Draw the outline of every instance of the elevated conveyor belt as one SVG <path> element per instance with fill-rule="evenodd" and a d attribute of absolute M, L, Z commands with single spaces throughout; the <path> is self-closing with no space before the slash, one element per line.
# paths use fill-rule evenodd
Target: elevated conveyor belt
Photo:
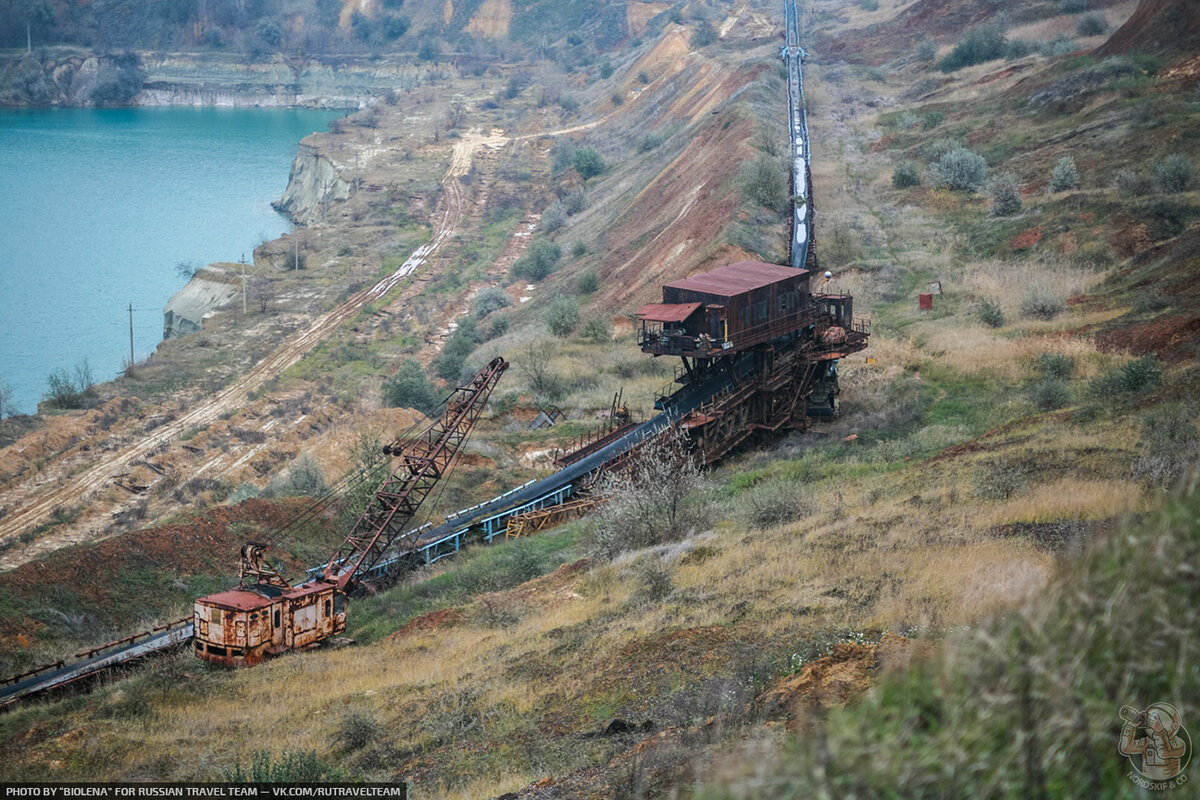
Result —
<path fill-rule="evenodd" d="M 56 665 L 51 668 L 45 668 L 32 675 L 0 687 L 0 709 L 25 697 L 70 684 L 154 652 L 170 648 L 190 641 L 193 635 L 193 626 L 191 622 L 176 621 L 164 629 L 128 637 L 137 641 L 105 648 L 98 648 L 103 652 L 91 651 L 91 655 L 73 663 Z"/>

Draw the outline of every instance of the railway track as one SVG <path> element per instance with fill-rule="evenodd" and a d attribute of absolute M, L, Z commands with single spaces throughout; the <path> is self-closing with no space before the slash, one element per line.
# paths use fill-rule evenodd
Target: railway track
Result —
<path fill-rule="evenodd" d="M 453 555 L 472 540 L 488 542 L 506 537 L 509 520 L 571 501 L 581 481 L 665 430 L 674 420 L 713 401 L 731 388 L 731 377 L 722 375 L 674 394 L 667 409 L 588 452 L 548 477 L 532 481 L 475 506 L 450 514 L 442 524 L 423 526 L 404 536 L 398 547 L 363 577 L 376 579 Z M 418 268 L 452 233 L 462 209 L 457 176 L 466 172 L 475 148 L 494 140 L 481 140 L 457 144 L 452 165 L 444 181 L 449 199 L 434 238 L 413 254 L 398 270 L 320 319 L 310 329 L 260 363 L 250 374 L 200 409 L 175 421 L 166 435 L 172 438 L 203 421 L 210 421 L 231 403 L 244 401 L 251 390 L 298 359 L 365 304 L 381 296 Z M 0 711 L 21 700 L 75 683 L 156 652 L 172 649 L 192 641 L 191 617 L 80 653 L 69 663 L 60 660 L 5 680 L 0 686 Z M 794 203 L 791 264 L 798 269 L 815 269 L 809 138 L 803 91 L 803 61 L 805 54 L 800 45 L 797 0 L 784 0 L 786 43 L 780 54 L 788 69 L 789 130 L 792 148 L 791 179 Z M 71 485 L 74 491 L 92 490 L 111 478 L 126 462 L 158 446 L 158 436 L 108 459 L 110 467 L 93 470 Z M 23 518 L 44 508 L 25 507 Z M 323 565 L 309 569 L 310 578 L 325 569 Z"/>

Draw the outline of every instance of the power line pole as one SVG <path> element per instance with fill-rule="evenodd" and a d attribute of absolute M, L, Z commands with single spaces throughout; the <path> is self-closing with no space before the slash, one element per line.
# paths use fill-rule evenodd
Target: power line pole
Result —
<path fill-rule="evenodd" d="M 128 307 L 129 319 L 130 352 L 129 361 L 129 366 L 131 370 L 134 365 L 134 342 L 133 319 L 133 314 L 132 303 L 130 302 Z"/>
<path fill-rule="evenodd" d="M 240 260 L 241 265 L 242 277 L 243 314 L 243 319 L 247 312 L 246 287 L 246 276 L 245 269 L 246 261 L 244 251 Z"/>

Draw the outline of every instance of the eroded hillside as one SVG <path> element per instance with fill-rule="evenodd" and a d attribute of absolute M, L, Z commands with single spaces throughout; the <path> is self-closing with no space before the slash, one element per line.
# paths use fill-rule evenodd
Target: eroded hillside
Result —
<path fill-rule="evenodd" d="M 1111 735 L 1121 704 L 1166 699 L 1190 711 L 1189 636 L 1146 613 L 1195 590 L 1186 554 L 1195 549 L 1194 500 L 1165 501 L 1197 458 L 1194 258 L 1198 105 L 1187 48 L 1107 54 L 1137 3 L 1097 4 L 1098 23 L 1050 2 L 1014 2 L 1003 20 L 990 2 L 923 0 L 905 5 L 823 0 L 804 6 L 819 260 L 873 321 L 872 349 L 842 364 L 843 416 L 802 436 L 762 441 L 706 476 L 678 476 L 681 516 L 671 541 L 604 558 L 595 542 L 619 540 L 620 496 L 584 521 L 465 555 L 351 607 L 353 648 L 290 655 L 245 672 L 215 671 L 182 654 L 87 696 L 17 709 L 0 720 L 4 778 L 219 779 L 257 758 L 296 778 L 407 779 L 421 796 L 517 797 L 780 796 L 793 792 L 1038 795 L 1086 774 L 1091 794 L 1129 794 Z M 326 203 L 305 233 L 311 268 L 285 277 L 271 320 L 294 331 L 336 298 L 355 268 L 371 278 L 395 272 L 416 242 L 440 242 L 413 274 L 354 313 L 227 422 L 259 418 L 271 447 L 291 449 L 262 475 L 230 471 L 194 503 L 214 504 L 244 481 L 257 489 L 306 451 L 332 476 L 348 463 L 355 431 L 403 424 L 383 376 L 405 357 L 450 376 L 499 353 L 514 364 L 440 509 L 469 504 L 548 469 L 548 455 L 595 423 L 618 385 L 643 413 L 669 373 L 637 353 L 625 316 L 669 278 L 745 256 L 776 260 L 786 243 L 785 210 L 751 200 L 745 166 L 783 152 L 785 96 L 774 59 L 782 10 L 767 2 L 725 7 L 714 44 L 695 46 L 695 21 L 686 17 L 613 61 L 613 74 L 566 77 L 555 100 L 541 74 L 507 98 L 508 79 L 460 82 L 463 120 L 445 92 L 382 106 L 311 144 L 347 172 L 358 152 L 368 190 Z M 36 654 L 80 637 L 53 612 L 77 614 L 90 597 L 46 586 L 44 558 L 0 576 L 4 611 Z M 219 364 L 222 344 L 244 335 L 230 312 L 199 340 L 170 342 L 165 363 Z M 164 452 L 233 462 L 254 448 L 217 422 Z M 1002 46 L 996 57 L 961 65 L 964 25 L 998 25 Z M 559 246 L 558 267 L 538 280 L 511 275 L 539 240 Z M 244 525 L 265 525 L 290 508 L 252 500 L 220 514 Z M 55 556 L 135 560 L 126 534 Z M 216 562 L 188 574 L 183 557 L 157 554 L 191 590 L 220 580 Z M 550 336 L 546 324 L 560 294 L 580 314 L 572 331 Z M 525 429 L 539 406 L 553 401 L 570 419 L 551 432 Z M 571 164 L 583 147 L 594 147 L 607 169 L 589 179 Z M 310 438 L 270 434 L 275 425 L 320 423 Z M 149 535 L 154 543 L 198 528 L 184 519 Z M 64 520 L 26 545 L 80 529 Z M 186 607 L 186 590 L 173 590 L 166 608 Z M 920 311 L 916 295 L 934 291 L 932 311 Z M 176 508 L 164 495 L 146 519 Z M 394 231 L 415 232 L 406 250 Z"/>

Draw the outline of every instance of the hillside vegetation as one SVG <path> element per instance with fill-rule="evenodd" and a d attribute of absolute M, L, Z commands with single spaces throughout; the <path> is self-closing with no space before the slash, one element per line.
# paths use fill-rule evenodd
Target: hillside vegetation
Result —
<path fill-rule="evenodd" d="M 803 5 L 819 263 L 873 323 L 870 350 L 841 364 L 842 417 L 806 433 L 758 441 L 703 475 L 658 471 L 677 515 L 653 519 L 665 539 L 648 545 L 621 537 L 635 493 L 613 486 L 608 507 L 550 532 L 474 550 L 350 606 L 352 647 L 294 654 L 246 671 L 215 670 L 186 654 L 160 659 L 91 694 L 25 705 L 0 718 L 0 779 L 236 779 L 252 764 L 280 778 L 409 780 L 417 797 L 667 797 L 1135 795 L 1117 745 L 1120 706 L 1170 702 L 1193 720 L 1195 626 L 1200 373 L 1196 366 L 1200 110 L 1193 53 L 1140 46 L 1123 23 L 1167 3 L 1094 3 L 1103 30 L 1058 1 L 991 2 L 814 0 Z M 452 144 L 499 129 L 462 176 L 464 227 L 421 271 L 283 374 L 241 414 L 295 419 L 301 398 L 325 406 L 321 432 L 289 439 L 274 469 L 309 451 L 331 478 L 346 467 L 354 428 L 388 419 L 387 403 L 417 406 L 436 393 L 404 359 L 447 383 L 498 353 L 513 361 L 436 512 L 468 505 L 549 470 L 548 456 L 597 424 L 618 385 L 643 415 L 671 368 L 638 354 L 627 315 L 665 280 L 746 256 L 779 261 L 786 245 L 786 189 L 754 183 L 758 162 L 783 166 L 786 96 L 774 57 L 782 9 L 768 2 L 711 5 L 716 42 L 697 44 L 704 19 L 686 15 L 615 57 L 608 77 L 567 82 L 574 103 L 546 99 L 556 73 L 540 70 L 506 99 L 507 78 L 461 79 L 464 123 L 447 126 L 455 109 L 431 98 L 419 105 L 441 124 L 409 129 L 410 158 L 387 165 L 395 187 L 410 168 L 425 183 L 402 198 L 363 193 L 325 209 L 322 223 L 356 248 L 340 263 L 327 239 L 311 246 L 317 265 L 294 286 L 327 285 L 326 303 L 354 268 L 369 276 L 408 251 L 388 231 L 428 225 L 452 193 L 431 188 Z M 15 667 L 83 635 L 53 620 L 83 607 L 78 593 L 33 586 L 47 557 L 0 576 L 6 636 L 3 653 Z M 358 115 L 317 143 L 328 150 L 403 127 L 405 114 L 386 106 Z M 199 496 L 206 505 L 265 489 L 271 478 L 234 472 Z M 221 513 L 266 526 L 293 507 L 253 499 Z M 219 357 L 186 338 L 163 349 L 167 364 Z M 178 555 L 169 557 L 188 589 L 221 581 L 214 565 L 190 572 Z M 567 411 L 567 423 L 531 433 L 527 425 L 547 402 Z M 199 447 L 240 446 L 217 425 L 192 437 Z M 201 334 L 219 345 L 239 335 L 228 318 Z M 187 611 L 184 592 L 162 597 L 157 614 Z M 106 625 L 142 620 L 141 611 L 108 614 Z M 338 535 L 332 516 L 305 541 Z M 932 311 L 920 312 L 916 297 L 936 285 Z M 128 538 L 76 546 L 80 558 Z M 138 402 L 162 402 L 157 385 Z M 975 50 L 999 37 L 999 53 Z"/>

